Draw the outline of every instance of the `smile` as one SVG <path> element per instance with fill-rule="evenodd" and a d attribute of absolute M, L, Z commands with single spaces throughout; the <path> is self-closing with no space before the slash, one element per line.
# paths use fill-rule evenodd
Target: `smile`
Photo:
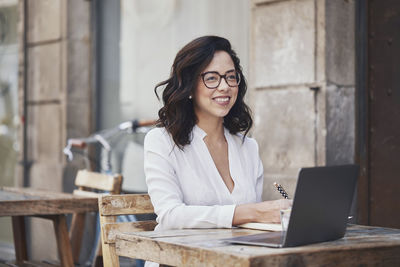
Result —
<path fill-rule="evenodd" d="M 214 100 L 218 103 L 221 104 L 225 104 L 229 103 L 230 99 L 230 97 L 216 97 L 212 99 Z"/>

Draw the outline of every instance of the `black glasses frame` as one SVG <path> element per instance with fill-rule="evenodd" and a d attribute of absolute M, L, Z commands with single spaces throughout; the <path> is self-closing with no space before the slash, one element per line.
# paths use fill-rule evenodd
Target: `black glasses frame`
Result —
<path fill-rule="evenodd" d="M 224 78 L 226 83 L 229 87 L 234 87 L 239 86 L 241 79 L 240 74 L 237 72 L 233 70 L 231 71 L 229 71 L 223 75 L 222 75 L 215 71 L 211 71 L 200 74 L 200 75 L 202 78 L 203 83 L 206 87 L 210 89 L 214 89 L 218 87 L 220 84 L 222 80 L 222 78 Z M 215 86 L 210 87 L 210 86 L 207 85 L 204 79 L 205 75 L 209 74 L 210 73 L 217 74 L 220 78 L 218 84 Z M 229 84 L 229 83 L 226 78 L 228 74 L 229 74 L 234 71 L 237 76 L 237 84 L 233 86 Z"/>

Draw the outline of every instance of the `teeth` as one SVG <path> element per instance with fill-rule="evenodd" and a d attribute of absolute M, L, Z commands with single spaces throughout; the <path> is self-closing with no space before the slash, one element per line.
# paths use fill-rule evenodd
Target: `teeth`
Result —
<path fill-rule="evenodd" d="M 214 101 L 220 102 L 224 102 L 229 101 L 229 97 L 222 97 L 224 98 L 219 97 L 214 99 L 216 100 Z"/>

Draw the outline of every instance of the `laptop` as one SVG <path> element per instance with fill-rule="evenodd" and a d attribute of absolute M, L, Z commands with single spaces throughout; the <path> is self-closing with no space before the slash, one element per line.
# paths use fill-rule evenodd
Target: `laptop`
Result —
<path fill-rule="evenodd" d="M 355 190 L 359 167 L 355 165 L 343 165 L 341 166 L 335 166 L 304 168 L 300 170 L 297 183 L 290 217 L 287 231 L 274 232 L 270 232 L 252 235 L 242 236 L 226 239 L 229 243 L 263 246 L 280 248 L 283 247 L 292 247 L 315 243 L 335 240 L 343 237 L 345 233 L 352 201 Z"/>

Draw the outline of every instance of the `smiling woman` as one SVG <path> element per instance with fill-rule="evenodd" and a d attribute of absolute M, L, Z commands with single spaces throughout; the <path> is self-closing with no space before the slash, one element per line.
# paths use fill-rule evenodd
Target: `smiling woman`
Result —
<path fill-rule="evenodd" d="M 239 59 L 227 39 L 216 36 L 203 36 L 192 41 L 179 51 L 174 61 L 170 77 L 156 86 L 155 91 L 160 87 L 164 87 L 162 98 L 164 105 L 159 111 L 158 127 L 150 131 L 145 138 L 145 171 L 148 190 L 157 215 L 158 229 L 231 227 L 245 222 L 279 222 L 279 209 L 289 206 L 289 202 L 279 201 L 261 202 L 263 178 L 263 169 L 258 152 L 258 146 L 255 140 L 246 136 L 252 124 L 249 107 L 243 101 L 247 89 L 246 80 L 242 72 Z"/>
<path fill-rule="evenodd" d="M 178 53 L 173 64 L 170 78 L 158 84 L 155 89 L 157 94 L 158 87 L 165 86 L 162 97 L 164 105 L 159 111 L 159 126 L 165 127 L 171 135 L 176 145 L 181 148 L 190 143 L 190 134 L 194 125 L 213 119 L 217 119 L 222 131 L 222 124 L 233 134 L 244 131 L 246 135 L 252 125 L 252 121 L 249 109 L 243 100 L 247 90 L 247 86 L 239 60 L 229 41 L 223 38 L 215 36 L 205 36 L 194 40 L 182 48 Z M 243 77 L 241 82 L 239 77 Z"/>
<path fill-rule="evenodd" d="M 239 60 L 227 39 L 216 36 L 203 36 L 192 41 L 179 51 L 174 61 L 170 77 L 156 86 L 155 91 L 160 87 L 164 87 L 162 98 L 164 106 L 159 110 L 158 127 L 150 131 L 146 136 L 144 144 L 144 165 L 148 190 L 157 218 L 157 230 L 192 228 L 229 228 L 235 225 L 251 222 L 279 222 L 280 217 L 279 211 L 290 206 L 289 201 L 262 201 L 263 169 L 258 150 L 258 146 L 255 140 L 246 136 L 253 123 L 248 106 L 243 101 L 247 89 L 246 80 L 243 75 Z"/>

